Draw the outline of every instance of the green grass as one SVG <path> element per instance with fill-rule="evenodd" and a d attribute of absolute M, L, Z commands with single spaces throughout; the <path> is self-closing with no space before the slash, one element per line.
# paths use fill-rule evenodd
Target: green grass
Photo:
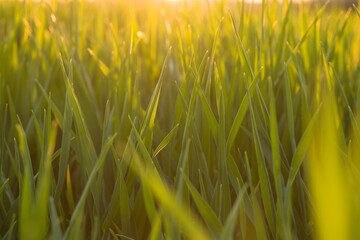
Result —
<path fill-rule="evenodd" d="M 358 224 L 360 220 L 360 150 L 360 119 L 357 113 L 360 108 L 360 22 L 358 5 L 347 9 L 331 4 L 267 3 L 263 6 L 221 2 L 170 3 L 145 1 L 138 5 L 120 1 L 113 3 L 71 1 L 67 3 L 54 1 L 46 3 L 0 1 L 0 236 L 5 239 L 292 239 L 360 239 Z"/>

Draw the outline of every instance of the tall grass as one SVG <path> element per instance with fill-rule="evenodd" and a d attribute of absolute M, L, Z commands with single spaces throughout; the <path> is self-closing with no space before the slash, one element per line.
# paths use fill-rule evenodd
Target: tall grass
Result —
<path fill-rule="evenodd" d="M 110 2 L 1 2 L 0 8 L 0 234 L 5 239 L 145 239 L 182 239 L 358 239 L 360 235 L 357 225 L 360 219 L 359 162 L 360 126 L 358 112 L 360 105 L 360 27 L 359 8 L 340 9 L 330 4 L 265 3 L 261 5 L 219 2 L 167 3 L 144 1 L 141 5 L 126 1 Z"/>

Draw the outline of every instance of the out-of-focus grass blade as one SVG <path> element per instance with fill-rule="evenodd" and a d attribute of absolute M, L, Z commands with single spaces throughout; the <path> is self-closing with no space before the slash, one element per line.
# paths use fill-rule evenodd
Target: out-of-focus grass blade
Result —
<path fill-rule="evenodd" d="M 98 58 L 92 49 L 89 48 L 87 49 L 90 55 L 91 56 L 92 56 L 97 63 L 102 73 L 106 76 L 108 76 L 110 71 L 109 67 L 107 66 L 106 65 L 102 60 Z"/>
<path fill-rule="evenodd" d="M 18 133 L 19 141 L 19 148 L 22 160 L 23 168 L 24 169 L 24 173 L 28 173 L 23 175 L 27 177 L 26 182 L 28 182 L 30 189 L 28 190 L 32 193 L 34 193 L 35 187 L 34 181 L 32 177 L 34 176 L 32 165 L 29 149 L 25 133 L 23 128 L 21 124 L 17 124 L 16 127 Z"/>
<path fill-rule="evenodd" d="M 35 239 L 41 237 L 46 237 L 44 236 L 39 236 L 37 231 L 36 222 L 34 222 L 32 218 L 33 216 L 33 206 L 35 197 L 34 196 L 33 190 L 31 187 L 31 182 L 27 180 L 32 177 L 30 176 L 29 175 L 29 171 L 25 171 L 20 195 L 20 202 L 19 225 L 19 237 L 22 239 L 29 239 L 33 238 Z"/>
<path fill-rule="evenodd" d="M 152 224 L 152 228 L 149 236 L 149 240 L 156 240 L 161 239 L 161 231 L 162 217 L 160 213 L 157 213 L 154 220 L 153 220 Z"/>
<path fill-rule="evenodd" d="M 167 134 L 154 151 L 153 154 L 153 158 L 155 158 L 169 143 L 176 135 L 179 124 L 176 124 L 174 128 Z"/>
<path fill-rule="evenodd" d="M 16 235 L 14 230 L 17 223 L 15 215 L 13 215 L 10 226 L 6 233 L 1 237 L 5 240 L 10 240 L 14 239 Z"/>
<path fill-rule="evenodd" d="M 24 176 L 22 185 L 20 189 L 21 192 L 20 197 L 20 211 L 19 236 L 23 239 L 41 239 L 45 238 L 48 231 L 48 210 L 50 186 L 52 181 L 51 176 L 51 161 L 55 146 L 57 129 L 55 122 L 51 122 L 51 113 L 48 111 L 44 117 L 44 124 L 42 133 L 38 132 L 40 144 L 42 145 L 42 153 L 36 190 L 35 188 L 33 179 L 32 164 L 26 138 L 25 132 L 20 124 L 16 126 L 18 131 L 20 147 L 19 148 L 23 160 Z M 50 103 L 48 106 L 48 110 L 50 109 Z"/>
<path fill-rule="evenodd" d="M 276 50 L 274 55 L 276 58 L 275 74 L 277 74 L 279 70 L 282 63 L 284 48 L 285 48 L 286 32 L 286 26 L 288 25 L 291 7 L 292 7 L 292 1 L 290 1 L 287 7 L 286 11 L 285 16 L 282 22 L 281 28 L 278 39 L 278 42 L 276 46 Z"/>
<path fill-rule="evenodd" d="M 320 18 L 324 12 L 327 6 L 330 1 L 329 0 L 317 11 L 316 15 L 312 21 L 308 26 L 298 42 L 292 51 L 292 55 L 289 56 L 289 57 L 283 66 L 282 70 L 278 73 L 278 76 L 276 80 L 278 80 L 280 76 L 282 76 L 290 63 L 292 61 L 293 57 L 300 48 L 304 41 L 305 41 L 308 34 L 312 28 L 317 22 Z"/>
<path fill-rule="evenodd" d="M 204 230 L 204 229 L 196 219 L 189 209 L 185 208 L 185 207 L 181 202 L 177 201 L 175 197 L 166 186 L 161 179 L 157 173 L 153 168 L 147 168 L 146 170 L 135 150 L 134 146 L 130 149 L 127 149 L 127 152 L 124 152 L 125 160 L 131 164 L 132 169 L 141 179 L 142 184 L 147 185 L 151 191 L 153 195 L 159 202 L 163 208 L 165 210 L 173 217 L 174 221 L 184 228 L 182 229 L 188 237 L 192 239 L 208 239 L 208 234 Z"/>
<path fill-rule="evenodd" d="M 130 217 L 131 219 L 130 202 L 131 204 L 130 200 L 127 187 L 124 179 L 121 173 L 120 174 L 120 204 L 120 217 L 122 225 L 124 228 L 125 229 L 129 229 L 131 228 L 131 224 Z M 108 210 L 111 211 L 111 209 Z"/>
<path fill-rule="evenodd" d="M 356 12 L 360 19 L 360 10 L 355 6 L 357 5 L 353 4 L 353 8 L 354 8 Z"/>
<path fill-rule="evenodd" d="M 214 239 L 219 237 L 223 227 L 215 212 L 213 210 L 208 204 L 201 196 L 200 194 L 192 184 L 188 178 L 188 177 L 184 175 L 184 180 L 190 192 L 199 211 L 203 219 L 208 226 L 213 235 Z"/>
<path fill-rule="evenodd" d="M 273 87 L 271 80 L 270 82 L 270 126 L 271 148 L 272 152 L 273 172 L 273 176 L 275 180 L 276 198 L 276 236 L 277 238 L 281 236 L 281 232 L 282 228 L 281 226 L 283 221 L 283 199 L 281 171 L 280 143 L 278 133 L 278 129 L 276 113 L 276 104 Z"/>
<path fill-rule="evenodd" d="M 287 185 L 290 186 L 292 185 L 303 161 L 310 145 L 311 143 L 314 131 L 314 127 L 316 122 L 317 121 L 321 106 L 319 106 L 309 123 L 300 140 L 297 146 L 296 151 L 293 157 L 291 162 L 291 166 L 289 174 L 289 177 Z"/>
<path fill-rule="evenodd" d="M 9 178 L 5 179 L 5 180 L 0 188 L 0 197 L 1 197 L 3 192 L 5 189 L 5 188 L 9 181 Z"/>
<path fill-rule="evenodd" d="M 243 199 L 243 197 L 246 191 L 247 187 L 246 186 L 242 188 L 242 189 L 238 194 L 237 198 L 227 218 L 223 229 L 221 235 L 220 239 L 224 240 L 231 239 L 233 238 L 233 234 L 236 222 L 239 215 L 239 211 L 240 205 Z"/>
<path fill-rule="evenodd" d="M 44 146 L 45 155 L 42 172 L 40 172 L 37 184 L 35 206 L 34 211 L 34 222 L 36 222 L 36 227 L 38 227 L 41 234 L 40 237 L 45 237 L 48 231 L 48 226 L 49 196 L 51 188 L 52 179 L 52 164 L 51 166 L 52 155 L 54 151 L 56 142 L 57 128 L 56 122 L 51 122 L 50 119 L 51 114 L 49 111 L 47 114 L 48 118 L 49 118 L 44 127 L 48 131 L 47 136 L 44 136 L 47 143 L 45 148 Z"/>
<path fill-rule="evenodd" d="M 67 203 L 69 206 L 69 208 L 72 212 L 75 208 L 75 203 L 73 195 L 73 189 L 71 179 L 70 169 L 69 166 L 68 166 L 66 174 L 66 195 Z"/>
<path fill-rule="evenodd" d="M 187 165 L 189 158 L 190 143 L 191 141 L 189 138 L 186 143 L 186 147 L 185 148 L 183 153 L 182 151 L 182 157 L 178 166 L 177 177 L 178 183 L 177 181 L 176 196 L 178 201 L 181 201 L 181 197 L 183 193 L 183 187 L 184 183 L 183 179 L 184 175 L 183 172 L 188 172 L 188 165 Z M 179 173 L 180 175 L 180 176 L 178 175 Z"/>
<path fill-rule="evenodd" d="M 54 199 L 51 196 L 50 199 L 50 211 L 51 229 L 51 239 L 55 240 L 59 240 L 63 239 L 62 232 L 60 224 L 58 215 L 57 213 Z"/>
<path fill-rule="evenodd" d="M 247 173 L 249 180 L 251 192 L 251 196 L 250 196 L 252 208 L 254 213 L 254 226 L 256 230 L 256 235 L 258 239 L 268 239 L 267 236 L 265 227 L 265 220 L 261 211 L 258 199 L 257 200 L 256 194 L 253 183 L 252 182 L 252 177 L 248 156 L 246 152 L 245 153 L 245 160 L 247 171 Z"/>
<path fill-rule="evenodd" d="M 154 227 L 154 223 L 153 222 L 157 216 L 157 213 L 155 203 L 150 189 L 146 185 L 142 185 L 142 189 L 144 200 L 145 208 L 150 221 L 152 226 Z"/>
<path fill-rule="evenodd" d="M 198 91 L 201 101 L 205 114 L 207 121 L 208 119 L 208 124 L 213 135 L 214 139 L 217 139 L 218 131 L 219 126 L 214 114 L 207 99 L 206 98 L 202 90 L 200 88 Z"/>
<path fill-rule="evenodd" d="M 347 178 L 343 160 L 340 155 L 339 142 L 339 136 L 338 127 L 336 122 L 338 117 L 337 108 L 335 97 L 330 94 L 324 98 L 323 108 L 321 110 L 319 126 L 322 125 L 317 130 L 312 143 L 310 154 L 310 160 L 308 163 L 310 186 L 311 193 L 314 201 L 314 215 L 316 235 L 317 239 L 323 240 L 328 239 L 350 239 L 350 222 L 349 224 L 351 210 L 349 206 L 349 192 L 351 191 L 347 182 Z M 343 127 L 340 125 L 340 129 Z"/>
<path fill-rule="evenodd" d="M 291 92 L 290 81 L 287 71 L 285 73 L 285 91 L 286 101 L 287 119 L 289 132 L 292 150 L 295 151 L 296 147 L 295 136 L 294 116 L 293 101 L 293 97 Z"/>

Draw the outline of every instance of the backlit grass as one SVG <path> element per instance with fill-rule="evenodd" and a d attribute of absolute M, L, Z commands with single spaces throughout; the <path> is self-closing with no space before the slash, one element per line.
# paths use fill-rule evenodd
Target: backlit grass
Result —
<path fill-rule="evenodd" d="M 263 5 L 217 2 L 172 3 L 145 1 L 132 4 L 128 1 L 108 2 L 0 2 L 0 234 L 5 239 L 287 239 L 360 239 L 358 224 L 360 220 L 360 123 L 358 113 L 360 102 L 360 26 L 359 7 L 345 8 L 331 4 L 317 4 L 267 3 Z"/>

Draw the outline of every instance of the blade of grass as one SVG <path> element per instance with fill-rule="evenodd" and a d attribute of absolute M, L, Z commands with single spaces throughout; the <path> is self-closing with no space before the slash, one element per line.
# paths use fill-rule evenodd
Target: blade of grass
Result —
<path fill-rule="evenodd" d="M 203 219 L 208 226 L 213 235 L 214 238 L 218 238 L 223 228 L 223 227 L 220 221 L 213 210 L 201 196 L 200 194 L 193 185 L 190 181 L 188 177 L 183 173 L 184 175 L 184 180 L 199 211 Z"/>
<path fill-rule="evenodd" d="M 179 126 L 179 124 L 176 124 L 174 128 L 169 132 L 159 144 L 156 148 L 153 153 L 153 158 L 154 158 L 170 143 L 176 136 L 177 130 Z"/>
<path fill-rule="evenodd" d="M 314 114 L 303 134 L 298 144 L 295 152 L 291 162 L 291 166 L 289 174 L 289 176 L 287 184 L 288 187 L 292 185 L 299 170 L 302 164 L 311 142 L 315 128 L 314 128 L 316 121 L 317 123 L 318 116 L 321 108 L 321 104 Z"/>
<path fill-rule="evenodd" d="M 239 210 L 241 202 L 242 204 L 243 198 L 247 188 L 245 185 L 239 192 L 236 200 L 227 218 L 223 229 L 221 234 L 220 239 L 226 240 L 227 239 L 231 239 L 233 238 L 233 234 L 236 222 L 239 215 Z"/>

